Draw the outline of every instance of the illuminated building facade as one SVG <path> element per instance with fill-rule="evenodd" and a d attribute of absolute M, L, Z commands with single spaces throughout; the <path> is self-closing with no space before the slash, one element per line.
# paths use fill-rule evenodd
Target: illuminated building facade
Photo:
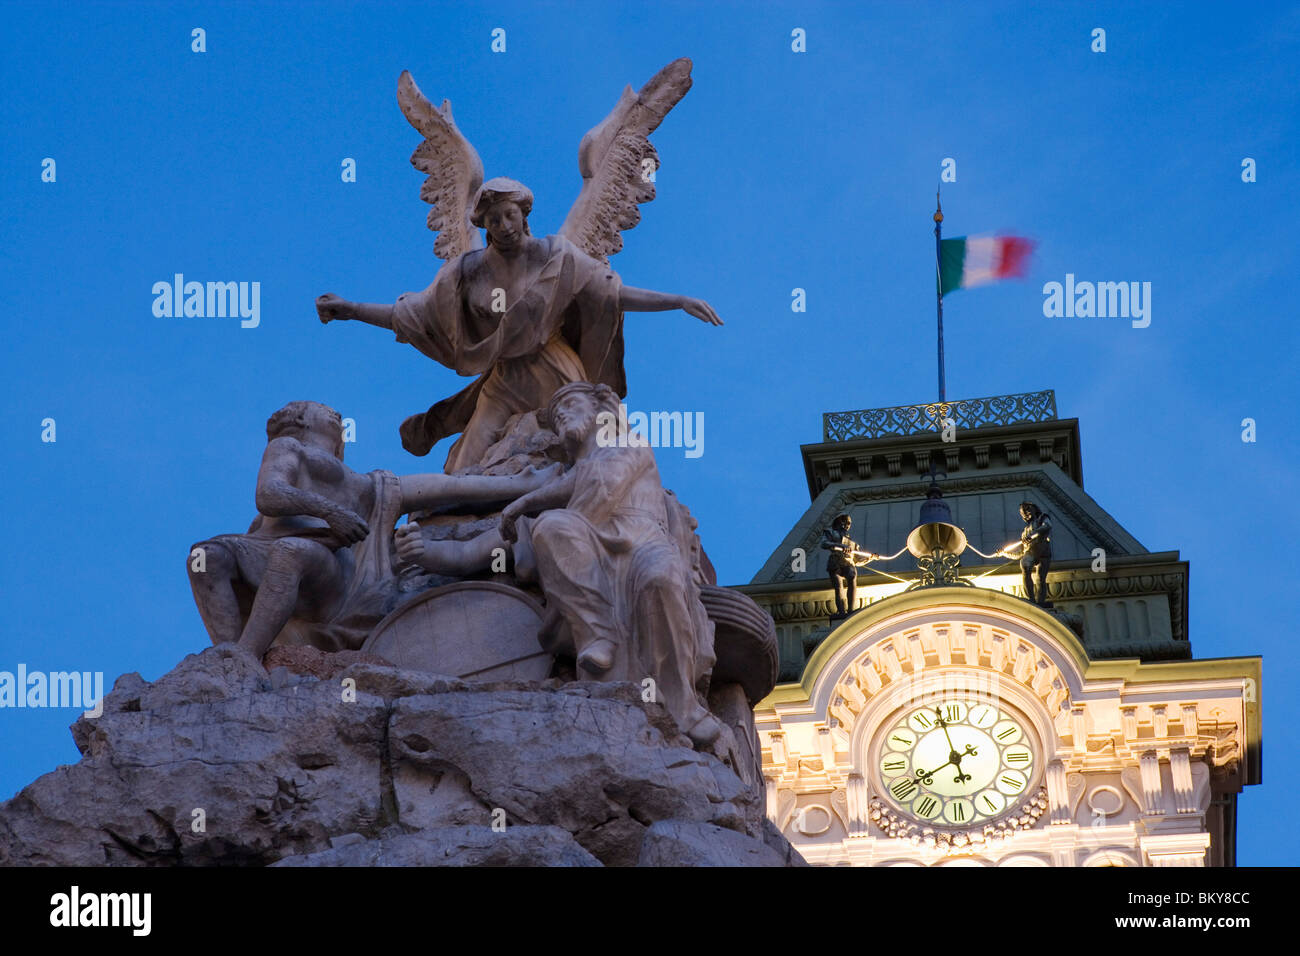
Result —
<path fill-rule="evenodd" d="M 811 863 L 825 865 L 1234 866 L 1236 799 L 1244 786 L 1261 782 L 1260 658 L 1196 659 L 1191 654 L 1187 616 L 1188 565 L 1176 551 L 1149 551 L 1084 491 L 1078 421 L 1058 418 L 1052 391 L 960 402 L 827 414 L 823 442 L 801 448 L 812 504 L 748 586 L 739 587 L 773 615 L 781 648 L 782 682 L 756 709 L 770 818 Z M 855 606 L 837 619 L 822 534 L 842 512 L 852 517 L 852 536 L 863 550 L 891 555 L 911 538 L 949 547 L 872 562 L 859 572 Z M 1052 556 L 1046 608 L 1027 601 L 1018 563 L 996 553 L 1021 535 L 1020 505 L 1028 500 L 1050 519 Z"/>

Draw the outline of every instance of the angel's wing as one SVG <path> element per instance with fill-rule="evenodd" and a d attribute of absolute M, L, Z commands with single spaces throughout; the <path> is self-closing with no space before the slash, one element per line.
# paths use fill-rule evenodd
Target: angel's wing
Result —
<path fill-rule="evenodd" d="M 469 220 L 473 199 L 483 180 L 483 165 L 476 151 L 455 125 L 448 99 L 438 109 L 421 93 L 408 71 L 402 71 L 398 85 L 398 103 L 406 119 L 425 139 L 410 157 L 412 165 L 428 175 L 420 191 L 421 199 L 433 205 L 426 219 L 429 229 L 439 234 L 434 246 L 435 254 L 446 261 L 462 253 L 483 247 L 482 236 Z"/>
<path fill-rule="evenodd" d="M 691 87 L 691 60 L 682 57 L 662 69 L 635 95 L 629 85 L 608 117 L 584 136 L 579 149 L 579 168 L 585 184 L 559 232 L 593 257 L 605 261 L 623 247 L 621 232 L 632 228 L 641 220 L 637 206 L 655 197 L 653 174 L 659 167 L 658 154 L 647 138 Z"/>

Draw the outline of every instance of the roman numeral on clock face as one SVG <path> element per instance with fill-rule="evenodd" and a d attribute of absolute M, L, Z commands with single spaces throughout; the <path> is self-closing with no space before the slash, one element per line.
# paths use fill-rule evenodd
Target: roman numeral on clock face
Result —
<path fill-rule="evenodd" d="M 953 824 L 961 824 L 975 818 L 975 806 L 967 799 L 956 799 L 949 802 L 945 807 L 943 815 L 946 821 Z"/>
<path fill-rule="evenodd" d="M 920 729 L 925 730 L 934 726 L 934 722 L 932 718 L 924 712 L 919 711 L 911 716 L 911 722 Z"/>
<path fill-rule="evenodd" d="M 906 759 L 888 759 L 881 765 L 885 771 L 895 771 L 904 769 L 906 766 Z"/>
<path fill-rule="evenodd" d="M 908 778 L 899 781 L 892 785 L 890 789 L 892 794 L 899 800 L 905 800 L 919 789 L 918 784 L 913 780 Z"/>
<path fill-rule="evenodd" d="M 932 814 L 936 807 L 938 802 L 934 797 L 926 796 L 915 805 L 915 809 L 917 814 L 922 817 L 928 817 Z"/>
<path fill-rule="evenodd" d="M 1020 779 L 1005 774 L 1000 777 L 1000 782 L 1009 789 L 1017 792 L 1023 788 L 1023 783 Z"/>
<path fill-rule="evenodd" d="M 910 750 L 917 742 L 917 737 L 912 731 L 903 726 L 897 726 L 892 731 L 887 741 L 889 749 L 896 752 Z"/>
<path fill-rule="evenodd" d="M 1015 735 L 1016 731 L 1016 727 L 1008 727 L 999 733 L 996 737 L 1000 740 L 1004 740 Z"/>
<path fill-rule="evenodd" d="M 996 790 L 987 790 L 979 795 L 975 801 L 976 806 L 980 812 L 987 816 L 999 814 L 1006 808 L 1006 799 L 1004 795 Z"/>
<path fill-rule="evenodd" d="M 1013 748 L 1007 750 L 1003 757 L 1008 764 L 1015 766 L 1020 766 L 1028 764 L 1031 759 L 1031 755 L 1030 751 L 1024 748 Z"/>

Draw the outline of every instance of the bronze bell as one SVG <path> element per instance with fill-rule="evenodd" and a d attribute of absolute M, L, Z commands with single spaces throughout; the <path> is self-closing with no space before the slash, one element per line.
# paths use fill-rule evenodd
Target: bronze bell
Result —
<path fill-rule="evenodd" d="M 967 539 L 962 529 L 954 524 L 949 506 L 943 499 L 936 475 L 931 473 L 932 482 L 927 494 L 927 499 L 921 506 L 919 522 L 907 539 L 907 549 L 915 558 L 927 557 L 938 551 L 956 555 L 960 554 L 967 548 Z"/>

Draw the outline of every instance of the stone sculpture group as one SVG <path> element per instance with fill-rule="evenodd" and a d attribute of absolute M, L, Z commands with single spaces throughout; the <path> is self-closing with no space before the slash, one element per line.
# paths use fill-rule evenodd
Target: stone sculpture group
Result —
<path fill-rule="evenodd" d="M 583 139 L 579 155 L 583 190 L 558 235 L 534 239 L 527 230 L 532 194 L 514 180 L 483 180 L 482 163 L 452 123 L 449 103 L 435 109 L 403 73 L 398 103 L 425 139 L 415 153 L 443 266 L 428 289 L 386 305 L 357 304 L 326 294 L 315 303 L 320 320 L 356 319 L 379 326 L 475 382 L 400 426 L 405 448 L 418 456 L 459 432 L 442 473 L 357 472 L 344 463 L 344 422 L 327 404 L 295 400 L 271 415 L 256 485 L 256 516 L 244 534 L 220 534 L 191 546 L 186 562 L 196 605 L 212 643 L 152 683 L 133 673 L 118 677 L 98 716 L 81 716 L 71 729 L 82 759 L 40 777 L 0 808 L 1 865 L 643 865 L 802 865 L 770 820 L 752 709 L 777 680 L 776 640 L 772 618 L 745 595 L 719 586 L 688 509 L 662 485 L 652 450 L 626 428 L 622 322 L 625 311 L 678 309 L 720 325 L 702 300 L 626 287 L 607 264 L 653 191 L 656 154 L 646 138 L 690 86 L 690 62 L 679 59 L 635 93 L 627 88 L 612 114 Z"/>
<path fill-rule="evenodd" d="M 441 474 L 357 473 L 344 464 L 341 418 L 323 403 L 295 401 L 271 415 L 256 491 L 257 516 L 245 534 L 222 534 L 192 546 L 189 575 L 196 603 L 213 644 L 236 643 L 259 658 L 275 647 L 306 645 L 325 651 L 357 651 L 448 676 L 633 682 L 660 703 L 697 748 L 716 752 L 751 786 L 762 788 L 750 708 L 776 681 L 775 637 L 770 619 L 745 596 L 719 588 L 689 512 L 662 484 L 651 449 L 624 431 L 623 313 L 680 309 L 709 324 L 722 325 L 714 310 L 700 299 L 629 287 L 607 265 L 653 192 L 658 157 L 647 137 L 690 87 L 690 61 L 678 59 L 635 93 L 628 87 L 612 113 L 583 138 L 578 156 L 584 186 L 559 235 L 534 238 L 527 227 L 534 195 L 514 179 L 483 179 L 483 163 L 455 126 L 448 101 L 434 109 L 405 71 L 399 80 L 398 105 L 424 139 L 410 161 L 424 173 L 436 254 L 446 260 L 427 290 L 401 295 L 393 305 L 356 303 L 328 293 L 315 302 L 320 321 L 357 320 L 386 329 L 449 369 L 477 377 L 472 385 L 401 424 L 403 446 L 423 456 L 442 438 L 459 433 Z"/>

